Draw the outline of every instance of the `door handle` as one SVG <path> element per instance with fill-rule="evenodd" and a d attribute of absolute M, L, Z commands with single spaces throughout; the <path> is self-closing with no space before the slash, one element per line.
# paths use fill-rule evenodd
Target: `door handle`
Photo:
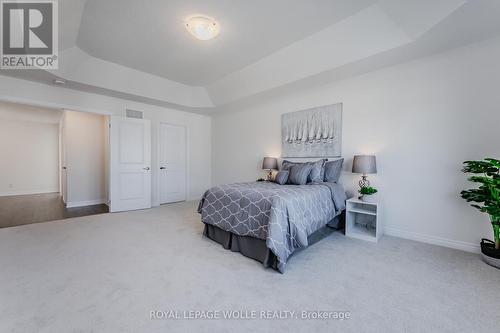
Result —
<path fill-rule="evenodd" d="M 161 169 L 159 170 L 163 170 L 167 168 L 163 166 L 159 168 Z"/>
<path fill-rule="evenodd" d="M 142 168 L 147 171 L 150 170 L 150 167 L 144 167 L 146 168 Z"/>

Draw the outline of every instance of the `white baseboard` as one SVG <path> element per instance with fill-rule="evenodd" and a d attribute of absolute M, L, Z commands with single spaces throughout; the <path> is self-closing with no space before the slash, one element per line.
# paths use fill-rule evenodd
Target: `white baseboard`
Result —
<path fill-rule="evenodd" d="M 66 205 L 67 208 L 72 208 L 86 206 L 102 204 L 106 204 L 108 200 L 104 199 L 95 199 L 97 200 L 93 200 L 74 202 L 67 202 Z"/>
<path fill-rule="evenodd" d="M 0 192 L 0 196 L 8 196 L 27 195 L 39 194 L 58 193 L 59 191 L 59 189 L 50 189 L 46 190 L 19 190 Z"/>
<path fill-rule="evenodd" d="M 391 236 L 412 240 L 435 245 L 456 249 L 474 253 L 480 253 L 480 248 L 479 244 L 476 244 L 467 242 L 452 240 L 440 237 L 434 236 L 418 233 L 406 231 L 395 228 L 389 227 L 384 227 L 384 234 Z"/>

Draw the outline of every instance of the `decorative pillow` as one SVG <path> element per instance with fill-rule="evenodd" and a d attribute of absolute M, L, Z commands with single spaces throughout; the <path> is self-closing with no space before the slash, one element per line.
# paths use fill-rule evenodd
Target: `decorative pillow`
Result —
<path fill-rule="evenodd" d="M 283 160 L 280 170 L 282 170 L 289 171 L 292 166 L 300 163 L 295 162 L 292 162 L 287 160 Z"/>
<path fill-rule="evenodd" d="M 278 184 L 283 185 L 287 183 L 289 176 L 289 171 L 285 170 L 281 170 L 276 174 L 274 182 Z"/>
<path fill-rule="evenodd" d="M 307 184 L 307 181 L 313 165 L 306 163 L 303 164 L 296 164 L 292 166 L 291 167 L 289 173 L 289 183 L 297 185 L 303 185 Z"/>
<path fill-rule="evenodd" d="M 308 162 L 307 164 L 313 165 L 308 179 L 308 182 L 323 182 L 324 178 L 324 168 L 325 162 L 328 160 L 324 159 L 322 159 L 315 162 Z"/>
<path fill-rule="evenodd" d="M 301 163 L 289 161 L 287 160 L 283 160 L 280 169 L 280 171 L 290 171 L 291 167 L 295 165 L 301 164 Z M 287 184 L 291 184 L 290 179 L 290 174 L 288 177 Z"/>
<path fill-rule="evenodd" d="M 324 176 L 324 165 L 327 160 L 328 159 L 323 159 L 313 162 L 293 162 L 286 160 L 283 161 L 280 170 L 286 170 L 290 171 L 291 167 L 295 165 L 303 165 L 308 164 L 312 166 L 313 167 L 310 174 L 308 178 L 308 182 L 323 182 Z"/>
<path fill-rule="evenodd" d="M 344 159 L 343 158 L 331 161 L 327 161 L 325 164 L 325 173 L 324 178 L 326 182 L 338 182 L 338 181 L 340 177 L 343 163 Z"/>

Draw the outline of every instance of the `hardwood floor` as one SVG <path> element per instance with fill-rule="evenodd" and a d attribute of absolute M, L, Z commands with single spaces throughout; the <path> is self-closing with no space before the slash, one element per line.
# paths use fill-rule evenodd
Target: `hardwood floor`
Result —
<path fill-rule="evenodd" d="M 57 220 L 68 218 L 100 214 L 109 212 L 108 206 L 102 204 L 82 207 L 66 208 L 59 193 L 50 193 L 48 194 L 22 195 L 18 196 L 8 196 L 0 197 L 0 228 L 16 226 L 27 224 Z"/>

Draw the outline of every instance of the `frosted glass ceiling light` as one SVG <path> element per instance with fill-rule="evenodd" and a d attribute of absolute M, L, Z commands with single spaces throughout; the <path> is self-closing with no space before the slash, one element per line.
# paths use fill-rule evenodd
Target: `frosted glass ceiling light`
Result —
<path fill-rule="evenodd" d="M 211 18 L 207 16 L 201 15 L 195 15 L 187 18 L 185 25 L 187 30 L 195 37 L 200 40 L 209 40 L 217 36 L 220 31 L 220 27 L 218 22 Z"/>

